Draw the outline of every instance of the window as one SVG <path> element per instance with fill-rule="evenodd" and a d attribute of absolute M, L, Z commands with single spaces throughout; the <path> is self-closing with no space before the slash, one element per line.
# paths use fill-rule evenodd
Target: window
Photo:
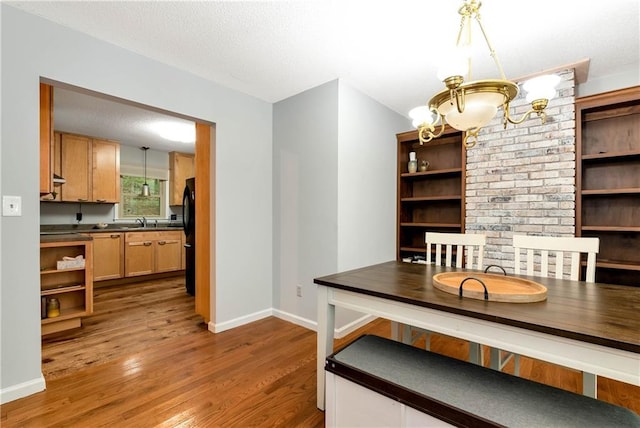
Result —
<path fill-rule="evenodd" d="M 141 196 L 142 191 L 142 187 L 145 181 L 143 177 L 128 175 L 121 175 L 121 195 L 119 207 L 119 218 L 135 218 L 139 217 L 156 218 L 164 218 L 166 210 L 166 199 L 165 180 L 147 177 L 146 181 L 149 186 L 149 196 Z"/>

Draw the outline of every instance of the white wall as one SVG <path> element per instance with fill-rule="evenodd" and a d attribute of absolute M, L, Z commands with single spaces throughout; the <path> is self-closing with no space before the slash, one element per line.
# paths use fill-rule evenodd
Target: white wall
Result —
<path fill-rule="evenodd" d="M 317 318 L 315 278 L 335 272 L 394 259 L 395 249 L 395 206 L 396 182 L 395 177 L 396 133 L 407 130 L 408 120 L 380 104 L 341 81 L 335 80 L 277 103 L 274 107 L 274 301 L 274 308 L 300 324 L 313 326 Z M 335 327 L 340 331 L 349 328 L 364 315 L 338 308 Z M 302 297 L 295 296 L 297 285 L 302 285 Z"/>
<path fill-rule="evenodd" d="M 333 81 L 274 104 L 273 133 L 274 148 L 273 155 L 274 222 L 273 226 L 274 276 L 273 302 L 276 309 L 302 318 L 307 321 L 316 319 L 316 292 L 313 278 L 336 272 L 338 265 L 337 242 L 338 134 L 338 81 Z M 302 285 L 302 297 L 296 297 L 296 285 Z"/>
<path fill-rule="evenodd" d="M 225 88 L 190 74 L 17 10 L 2 2 L 1 7 L 1 44 L 2 77 L 0 187 L 2 195 L 22 196 L 22 217 L 1 217 L 0 278 L 0 358 L 0 400 L 7 401 L 36 391 L 44 387 L 41 369 L 39 302 L 39 146 L 38 142 L 39 98 L 39 81 L 42 77 L 216 123 L 216 237 L 216 273 L 217 295 L 215 324 L 222 323 L 270 310 L 272 283 L 272 163 L 272 108 L 270 104 Z"/>

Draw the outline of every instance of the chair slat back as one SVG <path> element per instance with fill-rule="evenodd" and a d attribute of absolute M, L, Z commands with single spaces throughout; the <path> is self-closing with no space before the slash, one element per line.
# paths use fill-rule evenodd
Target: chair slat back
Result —
<path fill-rule="evenodd" d="M 586 282 L 595 282 L 595 267 L 596 255 L 599 251 L 599 238 L 593 237 L 557 237 L 514 235 L 513 240 L 515 266 L 514 267 L 515 274 L 520 274 L 521 258 L 521 250 L 526 250 L 526 274 L 534 276 L 549 276 L 549 260 L 550 252 L 555 255 L 555 278 L 562 279 L 565 271 L 564 252 L 568 252 L 571 256 L 571 261 L 568 273 L 571 280 L 579 280 L 581 254 L 586 253 L 587 257 Z M 535 272 L 534 267 L 534 256 L 536 251 L 540 251 L 540 272 Z"/>
<path fill-rule="evenodd" d="M 452 266 L 452 261 L 453 247 L 456 246 L 456 267 L 462 267 L 465 248 L 467 252 L 465 267 L 471 269 L 482 269 L 483 264 L 484 248 L 486 241 L 486 236 L 482 234 L 436 233 L 438 232 L 425 232 L 426 254 L 426 261 L 429 265 L 432 261 L 431 250 L 431 245 L 435 245 L 435 265 L 441 265 L 442 261 L 442 248 L 444 245 L 445 251 L 445 266 Z M 474 264 L 474 258 L 477 260 Z"/>

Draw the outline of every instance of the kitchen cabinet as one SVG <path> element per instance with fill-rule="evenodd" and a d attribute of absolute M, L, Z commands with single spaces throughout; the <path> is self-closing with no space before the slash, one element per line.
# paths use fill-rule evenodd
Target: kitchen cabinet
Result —
<path fill-rule="evenodd" d="M 92 241 L 90 237 L 84 237 L 80 235 L 59 235 L 57 236 L 41 237 L 40 250 L 40 289 L 42 310 L 41 331 L 42 335 L 49 334 L 69 329 L 81 327 L 81 318 L 93 313 L 92 250 Z M 64 257 L 76 258 L 81 255 L 84 259 L 84 265 L 64 267 L 58 268 L 58 262 L 63 261 Z M 52 299 L 58 300 L 59 308 L 59 314 L 54 316 L 46 310 Z"/>
<path fill-rule="evenodd" d="M 420 144 L 417 130 L 397 134 L 397 250 L 396 254 L 397 260 L 415 260 L 415 257 L 426 257 L 425 232 L 441 232 L 464 233 L 464 208 L 466 152 L 462 144 L 463 133 L 448 127 L 444 135 L 425 144 Z M 409 152 L 415 152 L 418 166 L 417 172 L 408 172 Z M 422 160 L 428 162 L 427 170 L 421 171 Z"/>
<path fill-rule="evenodd" d="M 169 153 L 169 163 L 170 167 L 169 182 L 170 187 L 169 200 L 169 205 L 174 206 L 182 205 L 183 192 L 185 187 L 185 183 L 186 179 L 195 176 L 195 155 L 183 153 L 173 151 Z"/>
<path fill-rule="evenodd" d="M 116 142 L 98 139 L 93 138 L 91 150 L 92 154 L 92 170 L 91 174 L 92 186 L 92 194 L 91 201 L 98 202 L 118 203 L 120 199 L 120 145 Z"/>
<path fill-rule="evenodd" d="M 53 87 L 44 83 L 40 83 L 40 137 L 40 194 L 50 194 L 53 190 L 53 167 L 52 163 L 53 127 Z"/>
<path fill-rule="evenodd" d="M 120 146 L 117 142 L 67 133 L 57 133 L 54 143 L 54 172 L 56 159 L 59 149 L 60 175 L 65 178 L 66 183 L 60 187 L 60 198 L 47 198 L 47 200 L 60 200 L 64 202 L 81 202 L 118 203 L 120 195 Z"/>
<path fill-rule="evenodd" d="M 180 270 L 181 268 L 182 252 L 180 231 L 146 231 L 144 232 L 129 232 L 125 233 L 125 276 L 129 277 Z"/>
<path fill-rule="evenodd" d="M 597 257 L 596 281 L 639 286 L 640 266 L 640 173 L 640 86 L 576 99 L 576 236 L 600 237 L 600 251 Z"/>
<path fill-rule="evenodd" d="M 182 242 L 180 232 L 163 232 L 160 238 L 156 242 L 155 252 L 156 260 L 155 271 L 156 273 L 180 270 L 182 265 Z"/>
<path fill-rule="evenodd" d="M 91 233 L 87 235 L 93 238 L 93 282 L 105 280 L 124 278 L 124 233 L 120 232 L 108 233 Z"/>

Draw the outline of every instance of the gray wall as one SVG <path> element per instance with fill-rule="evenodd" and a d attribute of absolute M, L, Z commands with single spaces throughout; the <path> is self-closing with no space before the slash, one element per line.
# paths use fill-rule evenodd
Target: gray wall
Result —
<path fill-rule="evenodd" d="M 22 196 L 22 217 L 1 217 L 0 278 L 0 376 L 1 400 L 6 401 L 42 389 L 39 305 L 39 148 L 38 140 L 39 82 L 41 77 L 69 84 L 215 123 L 217 137 L 215 175 L 216 236 L 215 281 L 217 285 L 215 328 L 251 314 L 270 310 L 272 303 L 272 190 L 271 186 L 272 122 L 272 105 L 225 88 L 195 76 L 12 8 L 3 2 L 1 6 L 1 43 L 2 77 L 0 187 L 2 195 Z M 251 152 L 251 165 L 238 171 L 238 160 L 244 158 Z M 251 254 L 247 258 L 247 248 L 251 248 Z"/>
<path fill-rule="evenodd" d="M 396 133 L 406 130 L 409 124 L 406 118 L 390 110 L 341 81 L 336 80 L 276 103 L 274 107 L 274 156 L 274 308 L 299 323 L 313 327 L 317 318 L 315 277 L 393 259 L 395 252 L 395 202 L 396 188 L 395 171 Z M 336 319 L 338 335 L 353 327 L 364 315 L 338 309 Z M 302 297 L 295 296 L 298 284 L 302 287 Z"/>

